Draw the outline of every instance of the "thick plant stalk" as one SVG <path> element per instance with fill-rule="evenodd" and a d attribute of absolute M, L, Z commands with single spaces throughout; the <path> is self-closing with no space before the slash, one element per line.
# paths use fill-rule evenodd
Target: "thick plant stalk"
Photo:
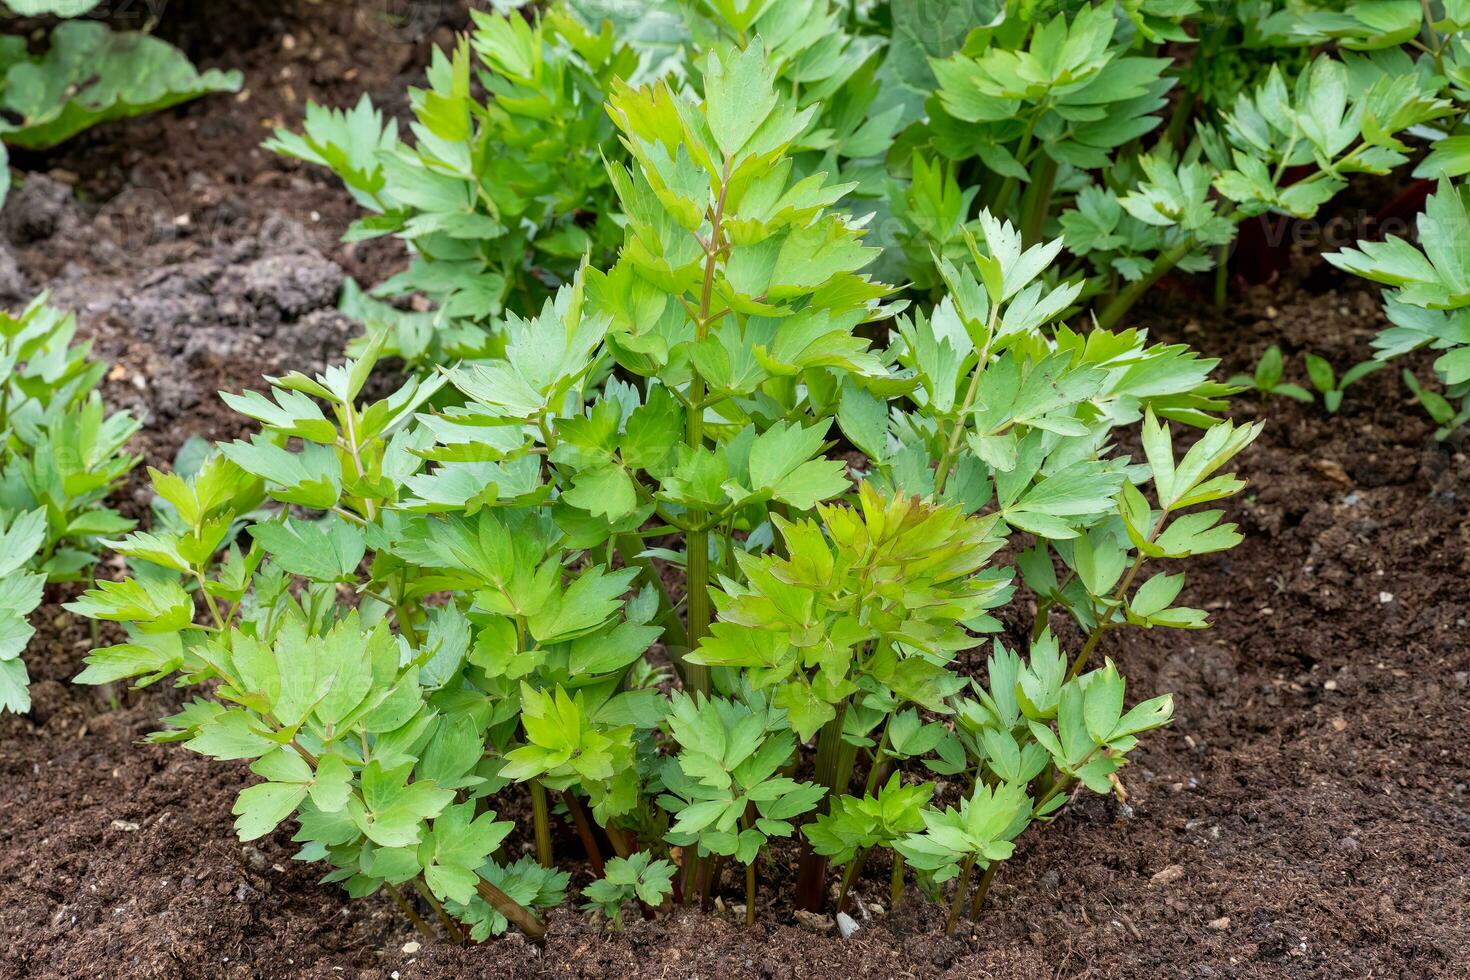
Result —
<path fill-rule="evenodd" d="M 1022 199 L 1023 213 L 1021 223 L 1021 231 L 1024 244 L 1029 247 L 1043 241 L 1045 222 L 1049 212 L 1057 169 L 1057 162 L 1044 153 L 1034 170 L 1034 175 Z"/>
<path fill-rule="evenodd" d="M 687 641 L 690 648 L 697 647 L 701 639 L 708 634 L 711 618 L 709 552 L 709 531 L 704 525 L 709 516 L 701 511 L 690 511 L 688 517 L 694 529 L 686 535 L 687 613 L 688 618 Z M 716 273 L 723 246 L 723 228 L 725 204 L 732 161 L 727 154 L 714 208 L 710 220 L 710 238 L 704 245 L 706 256 L 699 306 L 695 319 L 696 341 L 706 336 L 711 319 Z M 704 416 L 705 384 L 698 371 L 692 370 L 688 396 L 687 443 L 691 449 L 698 450 L 704 443 Z M 688 692 L 708 694 L 710 690 L 709 669 L 703 665 L 687 664 L 684 680 Z"/>
<path fill-rule="evenodd" d="M 610 821 L 604 828 L 604 830 L 617 856 L 623 858 L 627 858 L 631 856 L 635 849 L 621 828 Z"/>
<path fill-rule="evenodd" d="M 546 927 L 543 921 L 490 882 L 480 879 L 477 883 L 477 893 L 484 901 L 501 914 L 536 944 L 544 943 Z"/>
<path fill-rule="evenodd" d="M 605 865 L 587 814 L 580 802 L 570 790 L 564 790 L 562 796 L 572 818 L 576 830 L 595 872 L 599 878 L 605 876 Z"/>
<path fill-rule="evenodd" d="M 897 909 L 903 902 L 905 887 L 905 880 L 904 876 L 905 864 L 903 856 L 894 850 L 893 855 L 893 862 L 890 877 L 890 909 Z"/>
<path fill-rule="evenodd" d="M 961 874 L 952 899 L 945 927 L 945 936 L 953 936 L 964 901 L 969 891 L 970 882 L 976 858 L 972 853 L 963 864 Z"/>
<path fill-rule="evenodd" d="M 985 906 L 986 897 L 990 886 L 1001 863 L 997 861 L 990 861 L 977 886 L 970 908 L 969 915 L 971 919 L 977 918 Z"/>
<path fill-rule="evenodd" d="M 841 738 L 847 708 L 845 703 L 838 707 L 836 716 L 825 724 L 818 735 L 814 780 L 828 790 L 828 800 L 831 794 L 844 791 L 851 774 L 854 754 Z M 828 860 L 811 849 L 810 843 L 805 843 L 801 853 L 796 898 L 798 908 L 814 912 L 820 911 L 825 901 L 825 888 Z"/>
<path fill-rule="evenodd" d="M 1147 273 L 1139 279 L 1129 283 L 1114 297 L 1097 317 L 1097 325 L 1104 329 L 1112 329 L 1140 298 L 1160 279 L 1171 270 L 1193 250 L 1195 244 L 1192 237 L 1159 255 Z"/>
<path fill-rule="evenodd" d="M 532 805 L 536 852 L 538 863 L 547 868 L 555 866 L 550 828 L 550 818 L 549 807 L 545 789 L 538 780 L 533 780 L 529 783 Z"/>
<path fill-rule="evenodd" d="M 442 905 L 433 895 L 422 878 L 415 878 L 413 883 L 416 891 L 421 895 L 433 910 L 440 922 L 441 926 L 452 941 L 457 945 L 465 945 L 465 935 L 459 924 L 449 915 Z"/>
<path fill-rule="evenodd" d="M 385 882 L 384 888 L 401 911 L 419 933 L 431 941 L 438 938 L 429 926 L 407 901 L 400 891 L 394 885 Z"/>

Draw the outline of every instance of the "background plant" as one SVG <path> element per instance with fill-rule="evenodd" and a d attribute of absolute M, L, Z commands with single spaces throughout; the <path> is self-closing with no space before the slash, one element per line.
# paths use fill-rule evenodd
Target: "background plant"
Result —
<path fill-rule="evenodd" d="M 1446 438 L 1470 415 L 1470 317 L 1470 267 L 1462 252 L 1470 227 L 1463 190 L 1442 177 L 1417 220 L 1418 246 L 1397 235 L 1381 241 L 1362 241 L 1355 247 L 1325 256 L 1336 267 L 1386 286 L 1383 309 L 1391 325 L 1373 340 L 1376 360 L 1384 362 L 1422 348 L 1440 352 L 1433 365 L 1434 374 L 1445 387 L 1444 395 L 1421 387 L 1411 373 L 1406 372 L 1406 383 L 1440 427 L 1437 438 Z M 1459 412 L 1452 407 L 1451 399 L 1463 401 Z"/>
<path fill-rule="evenodd" d="M 107 414 L 96 388 L 108 366 L 90 358 L 90 343 L 75 344 L 76 318 L 49 305 L 44 294 L 18 314 L 0 310 L 0 529 L 0 541 L 4 541 L 0 595 L 0 708 L 18 712 L 29 710 L 28 676 L 20 656 L 34 631 L 23 618 L 40 604 L 44 583 L 88 580 L 103 547 L 102 537 L 129 531 L 135 524 L 101 503 L 139 461 L 122 450 L 140 424 L 126 413 Z"/>
<path fill-rule="evenodd" d="M 160 110 L 212 93 L 238 91 L 244 79 L 240 72 L 197 71 L 178 49 L 144 32 L 114 30 L 99 22 L 68 19 L 82 16 L 98 5 L 84 0 L 10 0 L 0 8 L 27 17 L 45 15 L 63 18 L 48 35 L 46 50 L 36 55 L 29 52 L 26 36 L 0 34 L 0 205 L 4 202 L 10 181 L 6 145 L 27 150 L 46 150 L 95 125 Z"/>

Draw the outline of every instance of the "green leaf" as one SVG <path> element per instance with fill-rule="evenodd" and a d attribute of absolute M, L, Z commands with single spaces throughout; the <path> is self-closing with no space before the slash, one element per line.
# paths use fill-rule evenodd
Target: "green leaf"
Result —
<path fill-rule="evenodd" d="M 306 795 L 307 789 L 304 784 L 266 782 L 249 787 L 240 793 L 232 810 L 237 817 L 234 824 L 237 835 L 241 841 L 255 840 L 269 833 L 296 810 Z"/>
<path fill-rule="evenodd" d="M 571 488 L 563 496 L 567 502 L 596 516 L 604 517 L 610 521 L 617 521 L 630 514 L 637 508 L 637 497 L 632 478 L 621 466 L 609 465 L 578 473 Z"/>
<path fill-rule="evenodd" d="M 100 22 L 70 21 L 57 25 L 51 35 L 48 52 L 10 67 L 0 94 L 0 106 L 10 118 L 0 122 L 0 134 L 8 144 L 29 149 L 47 149 L 96 124 L 159 110 L 209 93 L 238 91 L 244 79 L 240 72 L 196 71 L 181 52 L 157 38 L 134 32 L 113 32 Z"/>
<path fill-rule="evenodd" d="M 308 522 L 290 518 L 281 523 L 254 524 L 250 528 L 251 537 L 287 572 L 320 582 L 353 581 L 365 553 L 366 539 L 363 530 L 338 517 L 331 516 L 319 522 Z"/>
<path fill-rule="evenodd" d="M 721 150 L 731 158 L 741 151 L 774 110 L 778 102 L 773 65 L 768 62 L 762 41 L 758 37 L 744 50 L 733 48 L 714 49 L 708 54 L 704 75 L 707 115 L 710 131 Z"/>

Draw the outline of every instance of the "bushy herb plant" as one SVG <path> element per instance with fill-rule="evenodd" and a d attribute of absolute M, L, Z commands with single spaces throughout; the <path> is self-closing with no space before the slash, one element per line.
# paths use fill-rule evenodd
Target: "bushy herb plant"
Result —
<path fill-rule="evenodd" d="M 1438 136 L 1435 123 L 1456 126 L 1458 20 L 1425 21 L 1418 7 L 1393 4 L 1390 33 L 1366 4 L 1355 7 L 1363 19 L 1322 11 L 1282 12 L 1250 25 L 1260 46 L 1336 45 L 1306 60 L 1293 78 L 1274 64 L 1252 83 L 1213 89 L 1213 105 L 1176 92 L 1173 121 L 1163 127 L 1168 93 L 1188 67 L 1157 55 L 1163 43 L 1189 43 L 1204 30 L 1197 5 L 1143 5 L 1133 8 L 1080 5 L 1043 16 L 1009 8 L 997 24 L 972 30 L 962 51 L 933 62 L 937 88 L 927 103 L 928 117 L 905 135 L 905 143 L 951 163 L 913 161 L 914 179 L 900 213 L 947 214 L 950 219 L 918 236 L 910 256 L 922 269 L 928 249 L 952 252 L 961 246 L 965 195 L 1018 222 L 1028 245 L 1059 231 L 1077 262 L 1067 271 L 1088 272 L 1088 293 L 1102 293 L 1097 319 L 1104 328 L 1116 325 L 1149 286 L 1171 270 L 1200 271 L 1210 268 L 1243 219 L 1268 212 L 1308 219 L 1343 188 L 1352 173 L 1384 174 L 1408 162 L 1407 130 Z M 934 178 L 956 164 L 979 175 L 972 190 L 955 180 Z M 1399 46 L 1417 37 L 1421 27 L 1431 38 L 1425 54 Z M 1193 137 L 1186 138 L 1190 113 L 1198 113 Z"/>
<path fill-rule="evenodd" d="M 18 314 L 0 310 L 0 710 L 29 710 L 28 676 L 20 656 L 34 631 L 24 619 L 41 601 L 44 583 L 88 580 L 106 537 L 131 530 L 135 524 L 102 503 L 138 461 L 123 449 L 140 424 L 126 413 L 107 414 L 96 388 L 107 366 L 90 358 L 90 343 L 75 344 L 76 318 L 48 305 L 43 295 Z"/>
<path fill-rule="evenodd" d="M 843 866 L 845 899 L 873 853 L 889 855 L 892 893 L 901 900 L 910 872 L 931 892 L 955 879 L 950 925 L 984 890 L 1029 824 L 1049 821 L 1079 787 L 1110 793 L 1140 734 L 1169 722 L 1168 695 L 1128 706 L 1122 673 L 1098 651 L 1105 633 L 1129 627 L 1203 628 L 1204 612 L 1177 604 L 1185 578 L 1158 565 L 1232 547 L 1240 537 L 1212 504 L 1244 485 L 1221 470 L 1259 431 L 1216 419 L 1226 387 L 1208 380 L 1215 362 L 1133 330 L 1076 332 L 1063 322 L 1081 284 L 1049 285 L 1061 242 L 1027 245 L 1014 225 L 982 211 L 961 255 L 936 258 L 945 296 L 907 314 L 869 271 L 880 256 L 844 202 L 854 184 L 807 168 L 818 104 L 804 104 L 760 38 L 713 44 L 693 64 L 699 83 L 613 81 L 606 111 L 623 147 L 605 165 L 624 233 L 615 262 L 587 261 L 539 306 L 505 313 L 484 355 L 366 398 L 375 363 L 394 343 L 382 333 L 323 375 L 270 378 L 270 391 L 224 396 L 261 431 L 221 447 L 191 476 L 155 473 L 159 520 L 114 544 L 132 575 L 92 589 L 71 608 L 124 626 L 126 642 L 92 652 L 81 682 L 175 680 L 198 694 L 157 736 L 217 759 L 247 759 L 258 778 L 235 804 L 239 835 L 255 839 L 288 822 L 301 851 L 356 897 L 385 890 L 425 930 L 424 907 L 452 934 L 545 933 L 538 911 L 563 899 L 553 825 L 564 819 L 597 878 L 583 902 L 615 919 L 632 899 L 651 915 L 666 900 L 712 899 L 731 864 L 743 868 L 746 916 L 757 916 L 763 865 L 799 860 L 801 903 L 821 906 L 832 860 Z M 1037 603 L 1022 646 L 995 641 L 984 678 L 970 675 L 964 656 L 1029 606 Z M 1142 424 L 1142 459 L 1116 451 L 1119 430 Z M 528 798 L 528 827 L 497 817 L 512 794 Z M 1185 452 L 1174 449 L 1170 421 L 1202 431 Z"/>

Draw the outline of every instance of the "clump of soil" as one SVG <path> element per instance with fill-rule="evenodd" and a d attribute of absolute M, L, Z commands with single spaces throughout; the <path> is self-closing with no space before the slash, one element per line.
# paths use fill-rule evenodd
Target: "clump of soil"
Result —
<path fill-rule="evenodd" d="M 884 862 L 874 861 L 860 887 L 859 933 L 843 941 L 827 920 L 796 917 L 784 878 L 764 882 L 760 924 L 747 929 L 723 903 L 744 901 L 732 879 L 714 913 L 680 912 L 611 932 L 567 906 L 555 911 L 544 950 L 513 936 L 469 949 L 422 941 L 384 898 L 351 901 L 291 856 L 288 830 L 247 846 L 235 840 L 228 811 L 248 771 L 137 741 L 186 696 L 168 687 L 135 692 L 70 686 L 92 636 L 58 606 L 69 594 L 55 589 L 27 659 L 36 680 L 31 715 L 0 718 L 0 976 L 278 977 L 649 976 L 890 977 L 894 976 L 1345 977 L 1470 976 L 1470 811 L 1464 705 L 1469 692 L 1470 463 L 1457 444 L 1439 444 L 1391 370 L 1353 387 L 1339 416 L 1287 400 L 1235 402 L 1237 415 L 1267 419 L 1265 434 L 1238 464 L 1254 486 L 1232 509 L 1247 541 L 1231 553 L 1190 562 L 1186 600 L 1209 609 L 1217 626 L 1206 633 L 1134 632 L 1109 637 L 1104 651 L 1125 666 L 1132 701 L 1170 690 L 1178 696 L 1176 723 L 1147 740 L 1123 775 L 1129 802 L 1082 796 L 1050 828 L 1031 831 L 997 879 L 988 912 L 945 939 L 939 909 L 918 899 L 888 911 Z M 221 16 L 169 9 L 165 31 L 206 64 L 245 69 L 249 97 L 216 99 L 90 134 L 55 156 L 19 161 L 33 171 L 0 217 L 0 301 L 20 301 L 40 287 L 79 310 L 84 331 L 115 364 L 105 395 L 149 419 L 138 450 L 164 463 L 188 435 L 230 439 L 247 429 L 212 394 L 258 384 L 261 373 L 316 368 L 339 356 L 351 329 L 333 309 L 344 276 L 375 282 L 402 260 L 395 243 L 348 249 L 336 241 L 355 209 L 326 177 L 258 150 L 271 124 L 295 121 L 307 97 L 346 105 L 365 89 L 395 114 L 429 47 L 463 21 L 463 6 L 447 3 L 405 28 L 382 28 L 381 3 L 352 7 L 276 1 Z M 1373 293 L 1300 261 L 1298 279 L 1241 295 L 1231 316 L 1203 315 L 1193 301 L 1155 297 L 1149 316 L 1155 335 L 1223 356 L 1221 375 L 1248 370 L 1268 343 L 1327 356 L 1340 371 L 1364 357 L 1382 318 Z"/>

